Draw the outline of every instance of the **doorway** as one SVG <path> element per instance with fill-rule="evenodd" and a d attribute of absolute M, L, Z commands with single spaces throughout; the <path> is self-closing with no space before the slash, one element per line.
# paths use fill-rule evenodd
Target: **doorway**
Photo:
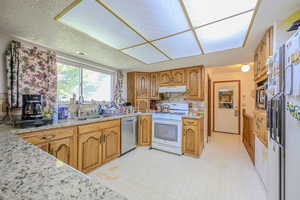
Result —
<path fill-rule="evenodd" d="M 213 128 L 215 132 L 229 133 L 234 134 L 240 134 L 240 80 L 231 80 L 229 81 L 217 81 L 213 82 Z"/>

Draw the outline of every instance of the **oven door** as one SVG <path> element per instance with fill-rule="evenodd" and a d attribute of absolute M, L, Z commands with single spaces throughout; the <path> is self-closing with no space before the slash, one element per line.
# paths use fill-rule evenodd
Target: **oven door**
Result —
<path fill-rule="evenodd" d="M 172 146 L 181 147 L 182 135 L 182 129 L 181 122 L 180 120 L 162 119 L 153 119 L 153 129 L 152 138 L 153 142 L 157 143 L 164 144 Z"/>

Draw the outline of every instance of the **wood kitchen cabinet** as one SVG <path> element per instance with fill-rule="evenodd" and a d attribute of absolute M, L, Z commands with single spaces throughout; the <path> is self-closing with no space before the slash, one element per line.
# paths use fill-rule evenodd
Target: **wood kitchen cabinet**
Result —
<path fill-rule="evenodd" d="M 120 156 L 120 119 L 102 122 L 79 126 L 78 154 L 78 169 L 85 173 L 90 171 L 115 158 Z"/>
<path fill-rule="evenodd" d="M 25 140 L 35 145 L 48 153 L 52 154 L 54 156 L 58 159 L 75 168 L 77 168 L 77 128 L 75 127 L 65 127 L 67 128 L 51 129 L 49 130 L 32 132 L 20 134 L 21 137 Z"/>
<path fill-rule="evenodd" d="M 103 163 L 105 163 L 116 158 L 120 156 L 120 126 L 118 127 L 113 127 L 105 129 L 104 129 L 102 133 L 103 133 Z"/>
<path fill-rule="evenodd" d="M 149 99 L 158 100 L 159 100 L 159 73 L 157 72 L 151 72 L 150 75 L 150 86 Z"/>
<path fill-rule="evenodd" d="M 140 115 L 138 118 L 138 145 L 143 146 L 147 146 L 151 145 L 152 141 L 152 115 Z"/>
<path fill-rule="evenodd" d="M 170 70 L 168 71 L 163 71 L 159 72 L 159 85 L 162 86 L 170 86 L 172 83 L 172 74 Z"/>
<path fill-rule="evenodd" d="M 266 78 L 267 76 L 267 67 L 266 63 L 268 58 L 273 55 L 273 27 L 270 27 L 265 33 L 257 48 L 255 52 L 254 59 L 254 75 L 255 81 L 261 81 L 261 80 Z"/>
<path fill-rule="evenodd" d="M 198 119 L 190 118 L 183 118 L 183 131 L 182 146 L 182 150 L 185 155 L 188 155 L 198 157 L 202 153 L 204 146 L 204 133 L 203 126 L 204 128 L 203 118 Z"/>
<path fill-rule="evenodd" d="M 172 86 L 185 85 L 186 78 L 185 74 L 185 70 L 183 69 L 177 69 L 175 70 L 171 70 L 159 72 L 159 85 L 162 86 Z"/>
<path fill-rule="evenodd" d="M 136 99 L 135 101 L 135 105 L 136 111 L 141 112 L 147 112 L 150 108 L 150 103 L 149 99 Z"/>
<path fill-rule="evenodd" d="M 196 66 L 198 67 L 194 67 L 188 68 L 186 69 L 187 83 L 187 91 L 185 95 L 185 99 L 190 100 L 203 100 L 204 98 L 204 71 L 203 66 Z"/>
<path fill-rule="evenodd" d="M 146 112 L 150 107 L 150 102 L 149 100 L 151 96 L 151 94 L 156 95 L 154 89 L 157 89 L 157 94 L 158 92 L 158 87 L 156 88 L 154 87 L 155 85 L 150 84 L 150 73 L 142 72 L 130 72 L 128 73 L 127 74 L 127 101 L 131 103 L 135 108 L 137 111 L 142 112 Z M 151 85 L 153 88 L 153 90 L 151 90 Z M 152 78 L 156 78 L 153 75 Z"/>
<path fill-rule="evenodd" d="M 100 130 L 96 130 L 89 133 L 82 135 L 79 136 L 78 145 L 78 169 L 84 173 L 88 172 L 102 164 L 102 142 L 103 140 L 102 133 Z"/>
<path fill-rule="evenodd" d="M 139 98 L 143 99 L 148 98 L 149 88 L 149 74 L 147 73 L 141 72 L 137 72 L 136 75 L 136 98 L 139 99 Z"/>
<path fill-rule="evenodd" d="M 172 77 L 172 85 L 176 86 L 181 85 L 185 85 L 186 81 L 186 79 L 185 70 L 183 69 L 179 69 L 177 70 L 173 70 L 171 71 Z"/>

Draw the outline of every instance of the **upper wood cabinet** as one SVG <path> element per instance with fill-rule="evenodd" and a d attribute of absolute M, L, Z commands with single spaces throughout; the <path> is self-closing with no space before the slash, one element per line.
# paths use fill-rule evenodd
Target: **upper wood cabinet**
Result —
<path fill-rule="evenodd" d="M 138 145 L 144 146 L 148 146 L 151 145 L 152 139 L 152 115 L 140 115 L 138 119 Z"/>
<path fill-rule="evenodd" d="M 159 85 L 162 86 L 168 86 L 172 84 L 172 75 L 171 71 L 161 71 L 163 72 L 159 72 Z"/>
<path fill-rule="evenodd" d="M 185 85 L 186 81 L 186 79 L 185 70 L 183 69 L 179 69 L 177 70 L 173 70 L 171 71 L 172 77 L 172 84 L 175 85 Z"/>
<path fill-rule="evenodd" d="M 177 70 L 171 70 L 159 72 L 159 85 L 162 86 L 172 86 L 185 85 L 186 76 L 185 75 L 185 70 L 183 69 L 179 69 Z"/>
<path fill-rule="evenodd" d="M 20 134 L 21 137 L 25 140 L 37 146 L 43 150 L 51 154 L 60 160 L 70 165 L 75 168 L 77 168 L 77 128 L 75 127 L 67 127 L 65 128 L 61 128 L 42 131 L 38 131 L 34 132 Z"/>
<path fill-rule="evenodd" d="M 184 118 L 183 119 L 183 131 L 182 150 L 185 155 L 198 156 L 200 155 L 203 150 L 204 146 L 204 133 L 203 129 L 204 125 L 203 122 L 203 118 L 198 119 Z"/>
<path fill-rule="evenodd" d="M 157 72 L 153 72 L 151 73 L 150 74 L 150 87 L 149 98 L 151 99 L 158 100 L 159 98 L 159 73 Z"/>
<path fill-rule="evenodd" d="M 137 112 L 147 112 L 150 108 L 150 101 L 147 99 L 136 99 L 135 102 L 135 108 Z"/>
<path fill-rule="evenodd" d="M 261 80 L 266 78 L 267 76 L 267 66 L 266 64 L 268 57 L 273 55 L 273 26 L 266 31 L 266 32 L 258 46 L 255 52 L 254 59 L 254 77 L 256 81 L 261 81 Z"/>
<path fill-rule="evenodd" d="M 149 74 L 147 73 L 139 72 L 137 73 L 136 74 L 136 96 L 137 100 L 139 98 L 143 99 L 144 98 L 148 98 L 149 88 Z"/>
<path fill-rule="evenodd" d="M 188 68 L 186 69 L 187 83 L 187 91 L 185 95 L 185 99 L 192 100 L 203 100 L 204 98 L 204 71 L 203 66 L 198 66 L 200 67 L 194 67 Z"/>

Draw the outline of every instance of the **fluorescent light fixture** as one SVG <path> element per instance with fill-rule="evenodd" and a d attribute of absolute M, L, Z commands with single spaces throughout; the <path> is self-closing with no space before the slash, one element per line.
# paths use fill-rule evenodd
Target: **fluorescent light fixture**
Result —
<path fill-rule="evenodd" d="M 257 0 L 205 0 L 207 1 L 199 0 L 183 0 L 194 27 L 203 25 L 223 19 L 232 16 L 249 10 L 254 9 L 257 3 Z"/>
<path fill-rule="evenodd" d="M 253 11 L 251 11 L 231 18 L 196 29 L 197 35 L 201 43 L 205 53 L 220 51 L 228 49 L 237 48 L 242 47 L 253 15 Z"/>
<path fill-rule="evenodd" d="M 250 66 L 248 65 L 244 65 L 241 67 L 241 71 L 244 72 L 248 72 L 250 70 Z"/>
<path fill-rule="evenodd" d="M 57 20 L 63 23 L 100 41 L 114 48 L 119 49 L 125 48 L 134 45 L 145 42 L 145 40 L 143 39 L 121 21 L 102 6 L 94 0 L 83 0 L 76 6 L 70 10 Z"/>
<path fill-rule="evenodd" d="M 184 14 L 181 6 L 179 0 L 99 0 L 110 8 L 119 16 L 146 38 L 146 39 L 151 40 L 157 39 L 164 36 L 180 32 L 186 30 L 190 28 L 187 20 Z"/>
<path fill-rule="evenodd" d="M 157 50 L 151 45 L 150 44 L 146 44 L 144 45 L 143 45 L 127 49 L 123 50 L 122 51 L 122 52 L 131 56 L 137 59 L 142 61 L 147 64 L 164 61 L 168 60 L 169 59 Z"/>
<path fill-rule="evenodd" d="M 170 57 L 174 59 L 179 58 L 190 56 L 200 55 L 201 53 L 198 45 L 194 35 L 191 31 L 180 34 L 153 42 L 154 45 L 159 48 L 164 52 Z"/>

